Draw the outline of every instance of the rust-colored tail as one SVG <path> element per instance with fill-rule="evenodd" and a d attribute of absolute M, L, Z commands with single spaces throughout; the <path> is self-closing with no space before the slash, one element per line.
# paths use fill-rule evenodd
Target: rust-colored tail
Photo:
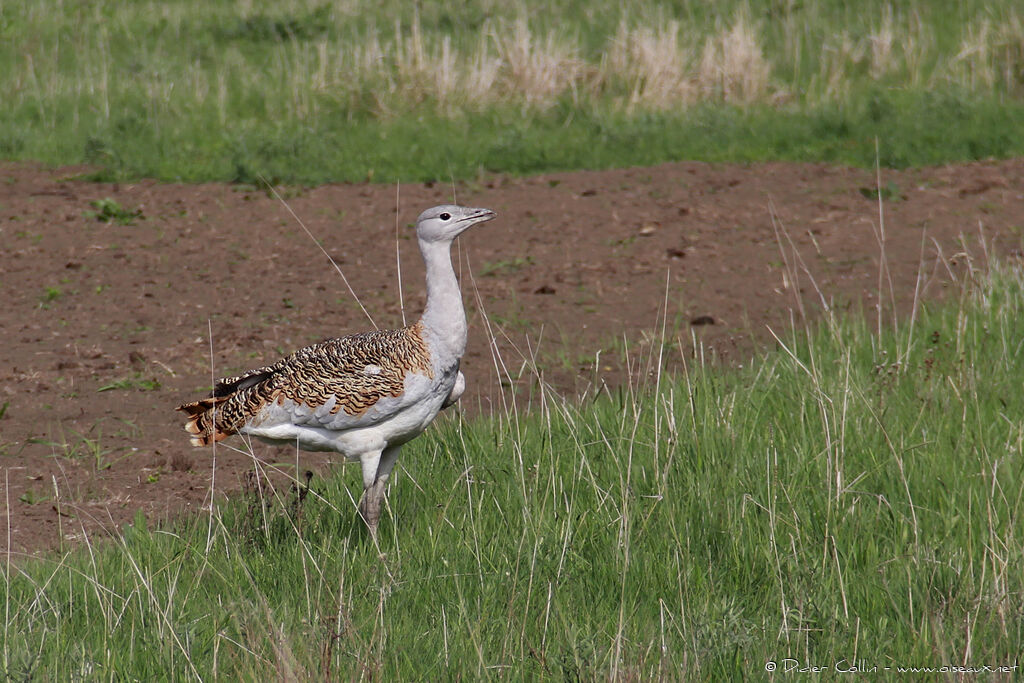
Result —
<path fill-rule="evenodd" d="M 184 426 L 185 430 L 193 435 L 190 439 L 192 445 L 197 447 L 206 446 L 215 441 L 220 441 L 236 432 L 218 420 L 218 406 L 226 401 L 230 396 L 222 396 L 213 398 L 207 398 L 178 406 L 177 410 L 187 413 L 188 418 Z"/>

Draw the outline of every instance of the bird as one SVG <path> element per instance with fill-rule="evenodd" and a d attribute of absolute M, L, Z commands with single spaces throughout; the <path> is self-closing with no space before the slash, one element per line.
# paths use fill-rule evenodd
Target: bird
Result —
<path fill-rule="evenodd" d="M 459 366 L 466 347 L 468 328 L 460 287 L 451 260 L 451 247 L 455 239 L 470 227 L 494 219 L 497 214 L 490 209 L 443 205 L 424 210 L 414 226 L 426 273 L 426 306 L 419 320 L 405 328 L 371 331 L 334 338 L 303 348 L 273 364 L 216 381 L 210 396 L 176 407 L 188 416 L 184 425 L 193 446 L 204 447 L 234 434 L 247 435 L 273 444 L 313 451 L 333 451 L 361 464 L 363 490 L 358 513 L 375 539 L 386 485 L 403 445 L 423 432 L 441 411 L 457 402 L 467 384 Z"/>

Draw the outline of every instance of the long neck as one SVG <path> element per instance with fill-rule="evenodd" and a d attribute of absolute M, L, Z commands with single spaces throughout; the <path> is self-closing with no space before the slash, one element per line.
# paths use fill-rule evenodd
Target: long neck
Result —
<path fill-rule="evenodd" d="M 451 242 L 428 242 L 420 240 L 419 244 L 426 268 L 427 298 L 426 306 L 422 319 L 423 324 L 448 351 L 458 358 L 464 354 L 467 336 L 467 325 L 460 288 L 451 261 Z"/>

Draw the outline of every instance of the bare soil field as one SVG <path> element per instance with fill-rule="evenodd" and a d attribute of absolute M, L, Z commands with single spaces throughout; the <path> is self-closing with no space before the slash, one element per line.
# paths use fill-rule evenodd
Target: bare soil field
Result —
<path fill-rule="evenodd" d="M 465 234 L 455 248 L 470 324 L 470 344 L 462 368 L 469 386 L 458 410 L 469 416 L 535 405 L 540 383 L 569 397 L 617 383 L 642 381 L 639 359 L 660 339 L 663 319 L 675 368 L 698 351 L 725 363 L 739 363 L 775 343 L 767 328 L 783 334 L 822 310 L 822 298 L 837 310 L 864 311 L 873 321 L 878 304 L 906 315 L 916 297 L 934 299 L 988 257 L 1020 258 L 1024 213 L 1024 160 L 882 172 L 883 222 L 871 171 L 804 164 L 715 165 L 688 163 L 598 172 L 557 173 L 527 178 L 483 177 L 472 183 L 406 186 L 350 185 L 277 189 L 338 264 L 378 327 L 400 326 L 399 261 L 406 316 L 414 320 L 424 303 L 423 270 L 410 224 L 423 208 L 452 201 L 497 210 L 499 218 Z M 208 452 L 190 447 L 176 405 L 208 393 L 212 378 L 268 363 L 305 344 L 372 328 L 332 265 L 281 202 L 265 189 L 237 185 L 97 184 L 74 179 L 83 169 L 50 169 L 24 164 L 0 164 L 0 463 L 3 467 L 0 545 L 19 553 L 59 548 L 117 531 L 140 511 L 154 521 L 200 509 L 240 489 L 255 462 L 240 440 L 218 448 L 215 471 Z M 331 458 L 322 454 L 281 453 L 257 444 L 256 456 L 292 470 L 323 472 Z"/>

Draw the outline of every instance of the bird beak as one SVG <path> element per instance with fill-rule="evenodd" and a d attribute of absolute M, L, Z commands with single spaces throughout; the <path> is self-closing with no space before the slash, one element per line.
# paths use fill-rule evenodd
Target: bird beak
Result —
<path fill-rule="evenodd" d="M 483 208 L 471 208 L 464 219 L 471 225 L 488 221 L 494 219 L 497 215 L 494 211 Z"/>

